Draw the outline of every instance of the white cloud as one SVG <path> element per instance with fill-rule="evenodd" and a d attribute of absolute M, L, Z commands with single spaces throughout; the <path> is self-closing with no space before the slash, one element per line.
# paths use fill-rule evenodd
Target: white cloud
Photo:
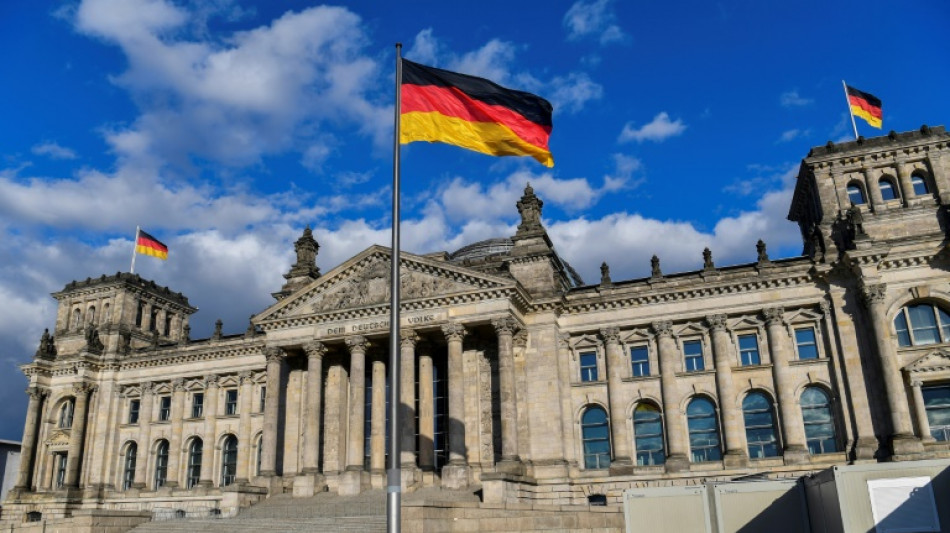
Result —
<path fill-rule="evenodd" d="M 600 99 L 603 94 L 603 86 L 591 80 L 587 74 L 574 72 L 566 76 L 553 78 L 550 83 L 552 91 L 548 97 L 557 112 L 561 110 L 571 113 L 575 113 L 581 111 L 589 101 Z"/>
<path fill-rule="evenodd" d="M 812 104 L 815 100 L 800 96 L 797 90 L 792 90 L 782 93 L 780 96 L 780 104 L 784 107 L 803 107 Z"/>
<path fill-rule="evenodd" d="M 616 22 L 616 18 L 610 5 L 610 0 L 597 0 L 591 1 L 579 0 L 572 5 L 564 16 L 563 22 L 568 31 L 568 37 L 571 41 L 591 36 L 595 38 L 603 45 L 624 40 L 626 36 Z"/>
<path fill-rule="evenodd" d="M 777 142 L 781 143 L 784 142 L 788 142 L 800 138 L 808 137 L 811 133 L 811 129 L 804 129 L 804 130 L 795 128 L 783 132 Z"/>
<path fill-rule="evenodd" d="M 118 155 L 135 160 L 156 160 L 186 166 L 189 157 L 198 156 L 236 167 L 257 163 L 263 155 L 281 152 L 300 144 L 309 148 L 321 133 L 318 126 L 326 121 L 343 122 L 372 137 L 380 150 L 386 146 L 389 134 L 389 111 L 372 101 L 369 92 L 380 84 L 378 63 L 362 53 L 368 41 L 358 16 L 343 8 L 322 6 L 285 14 L 271 24 L 216 40 L 200 35 L 189 39 L 186 28 L 189 17 L 206 18 L 206 11 L 192 11 L 163 0 L 84 0 L 75 14 L 76 29 L 118 46 L 128 59 L 128 69 L 112 80 L 128 90 L 143 112 L 131 126 L 111 132 L 107 138 Z M 221 10 L 234 11 L 223 1 Z M 313 157 L 303 156 L 303 162 L 313 162 Z"/>
<path fill-rule="evenodd" d="M 49 141 L 32 146 L 31 150 L 33 154 L 45 156 L 55 159 L 66 160 L 72 160 L 77 158 L 77 155 L 74 150 L 62 146 L 55 142 Z"/>
<path fill-rule="evenodd" d="M 684 132 L 687 127 L 680 118 L 675 121 L 671 121 L 667 112 L 661 112 L 655 116 L 651 122 L 644 125 L 639 128 L 635 128 L 632 122 L 628 122 L 624 127 L 618 138 L 618 142 L 623 143 L 631 141 L 641 142 L 649 140 L 649 141 L 660 142 L 668 138 L 680 135 Z"/>

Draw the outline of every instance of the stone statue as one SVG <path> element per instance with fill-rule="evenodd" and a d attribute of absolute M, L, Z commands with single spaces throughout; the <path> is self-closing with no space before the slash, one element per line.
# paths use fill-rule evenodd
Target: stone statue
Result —
<path fill-rule="evenodd" d="M 215 327 L 214 331 L 212 335 L 212 340 L 220 340 L 222 337 L 222 331 L 223 323 L 220 318 L 215 321 Z"/>
<path fill-rule="evenodd" d="M 707 247 L 703 250 L 704 268 L 706 270 L 711 270 L 715 269 L 714 263 L 712 259 L 712 254 L 710 249 Z"/>
<path fill-rule="evenodd" d="M 53 337 L 49 334 L 48 327 L 42 334 L 39 346 L 34 357 L 52 359 L 56 354 L 56 350 Z"/>
<path fill-rule="evenodd" d="M 521 198 L 517 203 L 517 208 L 521 217 L 521 221 L 516 232 L 520 234 L 529 231 L 541 229 L 541 212 L 543 203 L 534 193 L 532 188 L 528 182 Z"/>
<path fill-rule="evenodd" d="M 86 328 L 85 332 L 86 348 L 89 351 L 98 352 L 102 350 L 104 346 L 99 337 L 97 328 L 90 324 Z"/>
<path fill-rule="evenodd" d="M 249 319 L 249 324 L 247 329 L 245 333 L 245 337 L 253 337 L 257 335 L 257 331 L 256 327 L 252 322 L 254 315 L 251 315 Z"/>
<path fill-rule="evenodd" d="M 663 276 L 660 266 L 660 260 L 657 255 L 653 255 L 651 259 L 651 277 L 658 278 Z"/>
<path fill-rule="evenodd" d="M 767 263 L 770 261 L 766 249 L 766 245 L 763 240 L 759 239 L 756 245 L 758 260 L 759 263 Z"/>
<path fill-rule="evenodd" d="M 606 262 L 603 262 L 600 268 L 601 272 L 601 285 L 610 285 L 611 283 L 610 272 L 609 267 Z"/>
<path fill-rule="evenodd" d="M 865 238 L 868 236 L 864 228 L 863 214 L 861 210 L 858 206 L 852 206 L 848 212 L 849 221 L 854 231 L 854 238 Z"/>

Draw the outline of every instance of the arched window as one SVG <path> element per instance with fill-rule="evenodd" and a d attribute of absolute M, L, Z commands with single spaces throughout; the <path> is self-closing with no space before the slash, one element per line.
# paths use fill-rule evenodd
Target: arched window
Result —
<path fill-rule="evenodd" d="M 811 454 L 831 453 L 839 451 L 836 436 L 834 420 L 829 397 L 827 393 L 821 388 L 812 386 L 806 388 L 802 394 L 800 403 L 802 411 L 807 446 Z"/>
<path fill-rule="evenodd" d="M 156 451 L 155 471 L 154 484 L 155 489 L 165 486 L 167 479 L 167 472 L 169 453 L 169 445 L 168 441 L 163 439 L 164 440 L 159 441 Z"/>
<path fill-rule="evenodd" d="M 917 171 L 911 176 L 911 181 L 913 189 L 914 194 L 918 196 L 926 195 L 930 193 L 925 176 L 918 171 Z"/>
<path fill-rule="evenodd" d="M 60 410 L 58 424 L 59 428 L 71 428 L 73 420 L 74 404 L 74 399 L 70 398 L 64 402 Z"/>
<path fill-rule="evenodd" d="M 930 427 L 931 435 L 938 441 L 945 442 L 950 440 L 950 384 L 942 384 L 942 385 L 923 387 L 922 392 L 927 417 Z"/>
<path fill-rule="evenodd" d="M 234 482 L 236 475 L 238 444 L 238 440 L 234 435 L 230 435 L 225 439 L 222 450 L 221 486 L 227 486 Z"/>
<path fill-rule="evenodd" d="M 132 442 L 127 445 L 124 461 L 123 478 L 122 486 L 123 490 L 129 490 L 132 486 L 134 482 L 137 456 L 137 443 Z"/>
<path fill-rule="evenodd" d="M 775 418 L 771 403 L 766 395 L 759 392 L 751 392 L 744 398 L 742 406 L 747 439 L 749 458 L 756 458 L 773 457 L 779 455 L 778 442 L 775 424 Z"/>
<path fill-rule="evenodd" d="M 691 458 L 692 462 L 701 462 L 721 460 L 721 454 L 718 423 L 714 404 L 709 399 L 698 397 L 692 400 L 687 408 L 687 419 L 690 442 Z"/>
<path fill-rule="evenodd" d="M 256 473 L 258 476 L 261 475 L 262 455 L 263 442 L 263 438 L 261 435 L 257 440 L 257 446 L 256 469 Z"/>
<path fill-rule="evenodd" d="M 637 464 L 641 466 L 664 464 L 665 460 L 662 419 L 659 409 L 651 404 L 641 403 L 636 407 L 633 417 Z"/>
<path fill-rule="evenodd" d="M 915 345 L 925 345 L 946 342 L 950 342 L 950 314 L 941 308 L 931 304 L 922 303 L 906 306 L 900 310 L 894 320 L 895 329 L 897 334 L 899 346 L 905 347 Z"/>
<path fill-rule="evenodd" d="M 145 304 L 141 301 L 138 302 L 136 313 L 135 324 L 138 328 L 142 326 L 144 309 Z"/>
<path fill-rule="evenodd" d="M 880 179 L 878 183 L 881 194 L 884 201 L 893 200 L 898 198 L 898 192 L 892 179 L 885 176 Z"/>
<path fill-rule="evenodd" d="M 866 203 L 866 199 L 863 190 L 859 184 L 852 183 L 847 186 L 847 190 L 850 201 L 852 205 L 861 205 Z"/>
<path fill-rule="evenodd" d="M 149 332 L 159 332 L 158 322 L 157 324 L 159 313 L 159 309 L 153 308 L 150 315 Z"/>
<path fill-rule="evenodd" d="M 96 314 L 96 310 L 95 306 L 91 306 L 87 309 L 86 318 L 86 325 L 95 325 Z"/>
<path fill-rule="evenodd" d="M 611 452 L 606 411 L 602 407 L 592 406 L 587 409 L 582 416 L 581 425 L 584 459 L 585 469 L 600 469 L 609 468 Z"/>
<path fill-rule="evenodd" d="M 103 305 L 103 310 L 101 322 L 104 324 L 108 324 L 111 319 L 111 306 L 107 303 Z"/>
<path fill-rule="evenodd" d="M 73 329 L 77 330 L 82 329 L 83 325 L 81 319 L 81 313 L 78 308 L 73 310 L 72 317 L 73 315 L 72 323 Z"/>
<path fill-rule="evenodd" d="M 186 478 L 186 488 L 192 488 L 196 486 L 200 480 L 203 448 L 203 441 L 199 438 L 195 438 L 191 443 L 189 448 Z"/>

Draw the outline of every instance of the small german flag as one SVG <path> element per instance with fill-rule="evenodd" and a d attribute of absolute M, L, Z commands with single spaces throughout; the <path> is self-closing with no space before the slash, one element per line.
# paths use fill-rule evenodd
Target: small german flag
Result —
<path fill-rule="evenodd" d="M 158 258 L 162 260 L 167 260 L 168 254 L 168 247 L 160 241 L 143 230 L 139 229 L 137 233 L 136 245 L 135 252 L 139 254 L 151 256 Z"/>
<path fill-rule="evenodd" d="M 546 166 L 553 167 L 553 160 L 548 144 L 552 126 L 552 106 L 547 100 L 529 93 L 505 88 L 485 79 L 426 66 L 402 59 L 400 144 L 405 144 L 416 141 L 440 142 L 495 156 L 530 156 Z"/>
<path fill-rule="evenodd" d="M 846 85 L 846 90 L 852 114 L 865 120 L 871 126 L 880 129 L 882 128 L 882 103 L 880 99 L 870 94 Z"/>

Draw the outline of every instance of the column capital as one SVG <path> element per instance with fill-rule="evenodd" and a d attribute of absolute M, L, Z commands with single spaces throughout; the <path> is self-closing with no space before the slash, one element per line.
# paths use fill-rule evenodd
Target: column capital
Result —
<path fill-rule="evenodd" d="M 264 348 L 263 353 L 268 363 L 273 362 L 279 362 L 286 358 L 286 354 L 283 349 L 275 346 L 268 346 Z"/>
<path fill-rule="evenodd" d="M 177 378 L 171 381 L 172 390 L 177 392 L 178 391 L 185 391 L 185 382 L 183 378 Z"/>
<path fill-rule="evenodd" d="M 73 391 L 77 397 L 85 397 L 95 389 L 94 384 L 83 382 L 73 384 Z"/>
<path fill-rule="evenodd" d="M 49 391 L 41 388 L 37 386 L 29 386 L 25 391 L 32 400 L 38 400 L 48 395 Z"/>
<path fill-rule="evenodd" d="M 519 325 L 513 317 L 509 316 L 505 316 L 492 319 L 491 323 L 493 327 L 498 335 L 507 334 L 512 335 L 519 329 Z"/>
<path fill-rule="evenodd" d="M 831 303 L 826 299 L 822 299 L 819 303 L 819 307 L 822 314 L 826 317 L 830 317 L 831 309 Z"/>
<path fill-rule="evenodd" d="M 557 338 L 558 347 L 561 349 L 570 349 L 570 342 L 571 336 L 569 333 L 563 332 L 562 333 L 558 333 Z"/>
<path fill-rule="evenodd" d="M 325 344 L 321 342 L 317 341 L 312 341 L 303 346 L 303 348 L 309 359 L 310 358 L 322 358 L 328 350 Z"/>
<path fill-rule="evenodd" d="M 662 321 L 654 321 L 652 324 L 652 328 L 657 336 L 663 337 L 664 336 L 672 336 L 672 322 L 668 320 Z"/>
<path fill-rule="evenodd" d="M 219 376 L 215 374 L 205 376 L 204 383 L 206 388 L 218 387 L 219 383 Z"/>
<path fill-rule="evenodd" d="M 401 329 L 400 332 L 401 347 L 405 348 L 412 347 L 414 348 L 421 338 L 415 330 L 411 329 Z"/>
<path fill-rule="evenodd" d="M 456 323 L 443 324 L 442 329 L 443 333 L 448 341 L 456 340 L 461 341 L 463 337 L 467 334 L 467 332 L 464 326 L 460 324 Z"/>
<path fill-rule="evenodd" d="M 886 283 L 877 283 L 875 284 L 866 284 L 861 287 L 861 297 L 864 304 L 868 307 L 870 307 L 875 304 L 882 304 L 886 297 Z"/>
<path fill-rule="evenodd" d="M 727 316 L 724 314 L 715 314 L 713 315 L 708 315 L 704 318 L 707 324 L 714 332 L 723 331 L 727 330 Z"/>
<path fill-rule="evenodd" d="M 784 325 L 784 309 L 781 307 L 771 307 L 763 310 L 763 315 L 765 319 L 767 325 L 771 326 L 776 325 Z"/>
<path fill-rule="evenodd" d="M 146 381 L 141 383 L 140 386 L 141 395 L 144 396 L 153 392 L 154 388 L 154 383 Z"/>
<path fill-rule="evenodd" d="M 615 327 L 608 327 L 600 329 L 600 334 L 604 340 L 606 344 L 619 344 L 620 340 L 619 332 L 619 328 Z"/>
<path fill-rule="evenodd" d="M 243 371 L 238 374 L 239 383 L 243 384 L 247 383 L 252 382 L 253 377 L 253 373 L 250 371 Z"/>
<path fill-rule="evenodd" d="M 357 350 L 364 350 L 370 346 L 370 342 L 365 336 L 359 335 L 352 336 L 346 337 L 345 342 L 351 352 Z"/>
<path fill-rule="evenodd" d="M 911 378 L 910 383 L 911 386 L 916 388 L 920 388 L 923 384 L 922 380 L 914 378 Z"/>

